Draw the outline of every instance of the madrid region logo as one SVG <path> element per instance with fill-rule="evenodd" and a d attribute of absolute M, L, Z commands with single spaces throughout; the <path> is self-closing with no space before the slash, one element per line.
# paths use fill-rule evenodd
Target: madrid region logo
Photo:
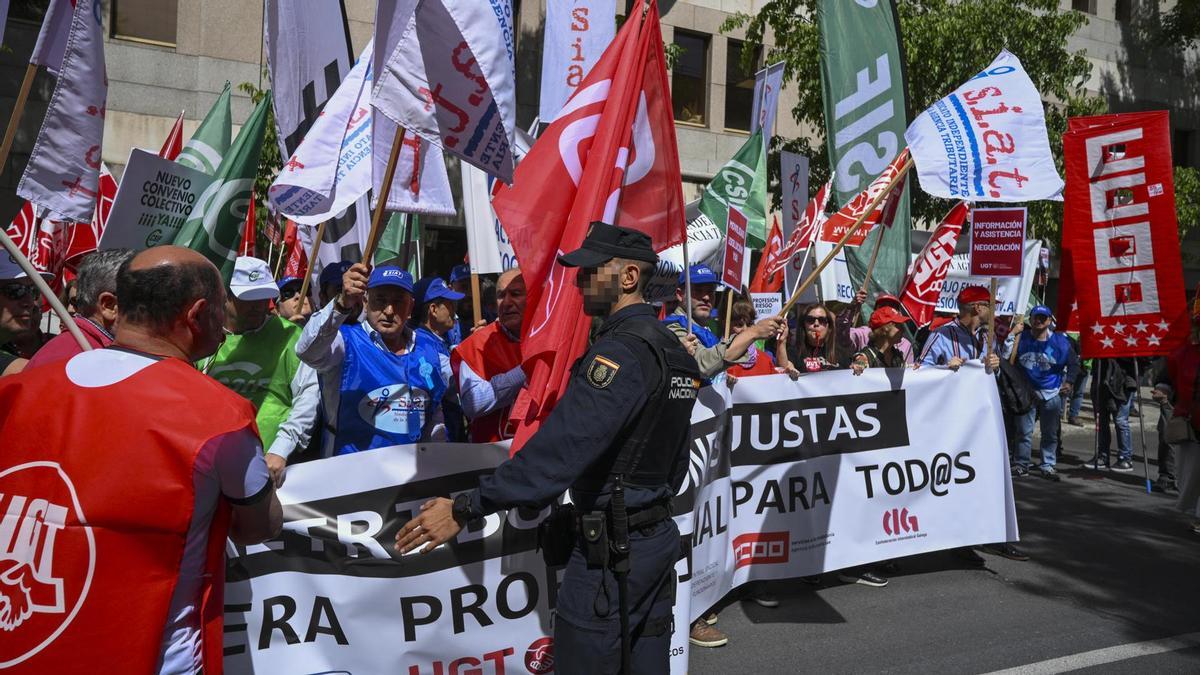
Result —
<path fill-rule="evenodd" d="M 63 633 L 79 611 L 88 593 L 95 567 L 95 537 L 84 517 L 75 488 L 68 476 L 57 463 L 42 461 L 23 464 L 0 471 L 0 669 L 20 664 L 44 649 Z"/>

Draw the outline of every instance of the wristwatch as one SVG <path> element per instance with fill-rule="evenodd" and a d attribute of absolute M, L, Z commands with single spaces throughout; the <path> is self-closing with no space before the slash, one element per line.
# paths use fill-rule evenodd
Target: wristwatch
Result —
<path fill-rule="evenodd" d="M 465 525 L 474 516 L 469 493 L 465 492 L 457 495 L 453 498 L 452 514 L 455 520 L 461 525 Z"/>

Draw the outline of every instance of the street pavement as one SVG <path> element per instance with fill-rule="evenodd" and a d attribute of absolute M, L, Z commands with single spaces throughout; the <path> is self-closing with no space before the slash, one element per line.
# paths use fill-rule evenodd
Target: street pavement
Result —
<path fill-rule="evenodd" d="M 1175 510 L 1175 493 L 1146 493 L 1137 418 L 1131 418 L 1136 462 L 1134 473 L 1096 472 L 1082 467 L 1094 451 L 1094 421 L 1085 398 L 1084 428 L 1063 425 L 1065 448 L 1058 461 L 1063 481 L 1055 483 L 1033 475 L 1013 480 L 1021 539 L 1016 545 L 1033 559 L 1021 563 L 985 553 L 986 568 L 970 568 L 947 551 L 901 559 L 886 588 L 842 584 L 830 573 L 818 587 L 795 580 L 773 583 L 766 588 L 782 602 L 776 609 L 764 608 L 749 600 L 734 600 L 722 609 L 717 626 L 731 636 L 728 646 L 714 649 L 691 647 L 691 673 L 987 673 L 1006 670 L 1015 673 L 1200 673 L 1200 537 L 1192 532 L 1189 519 Z M 1150 479 L 1157 478 L 1157 407 L 1143 388 Z M 1040 457 L 1035 436 L 1034 459 Z"/>

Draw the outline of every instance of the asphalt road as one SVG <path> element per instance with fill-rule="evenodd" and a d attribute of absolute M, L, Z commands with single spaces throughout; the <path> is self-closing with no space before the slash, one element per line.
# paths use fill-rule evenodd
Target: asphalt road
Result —
<path fill-rule="evenodd" d="M 968 568 L 946 551 L 902 559 L 886 588 L 840 584 L 832 574 L 818 587 L 795 581 L 775 583 L 769 589 L 782 603 L 772 610 L 748 601 L 733 601 L 721 611 L 718 626 L 731 637 L 728 646 L 714 649 L 691 647 L 692 673 L 930 673 L 986 673 L 1011 669 L 1016 673 L 1200 673 L 1200 537 L 1191 532 L 1189 519 L 1174 509 L 1175 493 L 1145 493 L 1137 419 L 1132 419 L 1136 467 L 1135 473 L 1090 472 L 1081 465 L 1093 456 L 1094 423 L 1085 401 L 1084 428 L 1066 427 L 1059 467 L 1063 480 L 1057 484 L 1034 476 L 1014 479 L 1021 539 L 1017 545 L 1033 559 L 1022 563 L 986 554 L 987 568 Z M 1146 395 L 1144 407 L 1151 480 L 1157 477 L 1157 410 Z"/>

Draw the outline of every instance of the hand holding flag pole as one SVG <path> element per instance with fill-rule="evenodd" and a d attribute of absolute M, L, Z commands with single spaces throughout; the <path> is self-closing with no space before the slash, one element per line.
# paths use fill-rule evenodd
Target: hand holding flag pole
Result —
<path fill-rule="evenodd" d="M 20 267 L 59 316 L 63 327 L 73 336 L 83 351 L 90 351 L 92 348 L 73 319 L 39 273 L 4 230 L 0 228 L 0 244 Z"/>

